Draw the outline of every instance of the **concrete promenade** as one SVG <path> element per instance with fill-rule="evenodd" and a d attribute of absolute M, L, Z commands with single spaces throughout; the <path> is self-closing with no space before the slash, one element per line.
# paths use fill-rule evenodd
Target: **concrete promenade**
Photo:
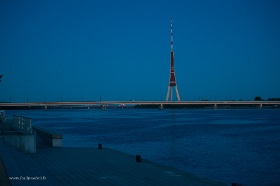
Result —
<path fill-rule="evenodd" d="M 8 185 L 7 180 L 3 173 L 3 165 L 6 171 L 10 184 L 13 185 L 109 185 L 142 185 L 167 185 L 211 186 L 226 185 L 222 183 L 219 183 L 195 176 L 175 168 L 165 166 L 143 159 L 139 164 L 134 156 L 110 149 L 105 148 L 101 149 L 95 148 L 77 148 L 63 147 L 57 148 L 40 145 L 37 146 L 37 153 L 33 154 L 23 152 L 8 144 L 4 143 L 2 137 L 0 137 L 0 174 L 0 185 Z M 1 158 L 3 162 L 2 170 L 1 167 Z"/>

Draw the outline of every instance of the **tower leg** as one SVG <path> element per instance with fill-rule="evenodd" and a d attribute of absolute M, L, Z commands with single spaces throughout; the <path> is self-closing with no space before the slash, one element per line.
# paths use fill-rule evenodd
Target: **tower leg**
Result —
<path fill-rule="evenodd" d="M 172 87 L 168 86 L 168 89 L 166 97 L 166 101 L 168 101 L 170 93 L 170 88 Z"/>
<path fill-rule="evenodd" d="M 182 101 L 181 100 L 179 93 L 177 85 L 176 87 L 175 85 L 176 93 L 178 101 Z"/>
<path fill-rule="evenodd" d="M 170 101 L 174 100 L 172 99 L 173 97 L 173 88 L 171 86 L 170 91 Z"/>

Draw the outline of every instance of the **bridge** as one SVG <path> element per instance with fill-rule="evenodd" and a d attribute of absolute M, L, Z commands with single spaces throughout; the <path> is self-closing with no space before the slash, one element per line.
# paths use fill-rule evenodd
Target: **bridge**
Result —
<path fill-rule="evenodd" d="M 263 106 L 280 108 L 280 101 L 70 101 L 68 102 L 29 102 L 7 103 L 0 103 L 0 109 L 6 109 L 18 107 L 18 108 L 23 107 L 41 107 L 46 109 L 49 107 L 82 107 L 115 106 L 149 106 L 147 105 L 154 106 L 162 106 L 162 107 L 166 106 L 171 105 L 175 107 L 185 106 L 210 107 L 216 108 L 221 107 L 234 107 L 238 106 L 243 107 L 249 106 L 252 107 L 256 106 L 258 108 L 262 108 Z"/>

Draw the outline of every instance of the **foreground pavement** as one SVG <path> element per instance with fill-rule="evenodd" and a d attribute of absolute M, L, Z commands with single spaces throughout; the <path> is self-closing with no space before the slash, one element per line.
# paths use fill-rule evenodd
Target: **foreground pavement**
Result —
<path fill-rule="evenodd" d="M 167 185 L 212 186 L 221 186 L 225 184 L 212 181 L 202 178 L 197 177 L 193 175 L 177 169 L 152 162 L 144 159 L 140 162 L 136 162 L 135 156 L 130 155 L 110 149 L 86 148 L 76 148 L 66 147 L 56 148 L 43 146 L 39 146 L 36 154 L 25 153 L 3 142 L 2 137 L 0 137 L 0 155 L 3 162 L 3 166 L 7 172 L 6 183 L 3 173 L 0 185 L 8 185 L 7 180 L 13 185 L 109 185 L 142 185 Z"/>

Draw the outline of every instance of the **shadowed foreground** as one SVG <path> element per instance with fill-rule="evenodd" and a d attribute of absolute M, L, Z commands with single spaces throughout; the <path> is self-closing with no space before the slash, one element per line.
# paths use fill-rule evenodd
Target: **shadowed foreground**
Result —
<path fill-rule="evenodd" d="M 130 155 L 110 149 L 80 148 L 61 147 L 63 148 L 42 147 L 38 148 L 36 154 L 30 154 L 19 151 L 15 148 L 5 143 L 0 138 L 0 154 L 11 184 L 14 185 L 96 185 L 185 185 L 196 186 L 211 185 L 216 186 L 224 184 L 211 181 L 207 179 L 197 177 L 193 175 L 174 168 L 165 166 L 143 159 L 140 163 L 135 161 L 135 156 Z"/>

